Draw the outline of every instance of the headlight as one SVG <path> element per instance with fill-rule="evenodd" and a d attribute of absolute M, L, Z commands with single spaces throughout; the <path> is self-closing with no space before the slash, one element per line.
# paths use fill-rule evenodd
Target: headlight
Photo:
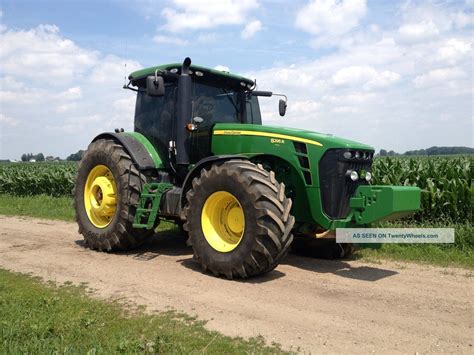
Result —
<path fill-rule="evenodd" d="M 356 151 L 355 153 L 355 157 L 356 159 L 360 159 L 361 155 L 361 152 L 360 151 Z"/>
<path fill-rule="evenodd" d="M 352 152 L 348 151 L 347 151 L 343 153 L 344 158 L 347 159 L 351 159 L 352 157 Z"/>
<path fill-rule="evenodd" d="M 359 173 L 358 175 L 357 171 L 353 170 L 348 170 L 350 171 L 347 171 L 346 175 L 348 175 L 352 181 L 357 181 L 359 178 Z"/>
<path fill-rule="evenodd" d="M 366 172 L 365 177 L 366 181 L 368 182 L 372 179 L 372 175 L 371 172 Z"/>

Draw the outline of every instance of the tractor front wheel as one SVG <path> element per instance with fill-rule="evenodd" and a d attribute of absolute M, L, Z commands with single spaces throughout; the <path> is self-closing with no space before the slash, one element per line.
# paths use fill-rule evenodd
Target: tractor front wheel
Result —
<path fill-rule="evenodd" d="M 244 278 L 262 274 L 275 268 L 287 252 L 293 239 L 291 232 L 295 219 L 290 213 L 292 202 L 285 195 L 285 185 L 276 181 L 273 171 L 267 171 L 261 166 L 245 160 L 230 160 L 201 171 L 201 175 L 193 180 L 192 187 L 186 194 L 187 202 L 184 211 L 186 222 L 183 227 L 189 234 L 188 244 L 192 246 L 195 260 L 199 262 L 204 270 L 209 270 L 216 276 L 223 275 L 230 279 L 235 278 Z"/>
<path fill-rule="evenodd" d="M 138 245 L 147 237 L 153 234 L 153 231 L 136 229 L 132 227 L 136 207 L 138 203 L 140 188 L 146 181 L 144 176 L 140 174 L 134 166 L 130 155 L 124 150 L 123 146 L 110 139 L 100 139 L 91 143 L 79 164 L 74 191 L 74 202 L 76 221 L 88 247 L 102 251 L 123 250 L 128 250 Z"/>

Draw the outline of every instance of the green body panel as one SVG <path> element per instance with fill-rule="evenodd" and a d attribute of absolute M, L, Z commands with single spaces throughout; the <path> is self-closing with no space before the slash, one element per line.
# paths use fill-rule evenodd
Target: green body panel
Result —
<path fill-rule="evenodd" d="M 173 187 L 173 184 L 163 183 L 146 183 L 143 187 L 140 197 L 139 205 L 136 211 L 134 218 L 133 227 L 151 230 L 150 229 L 154 228 L 156 221 L 160 204 L 161 198 L 164 192 Z"/>
<path fill-rule="evenodd" d="M 196 65 L 191 65 L 190 68 L 193 71 L 201 71 L 204 75 L 209 74 L 218 76 L 223 77 L 230 80 L 234 80 L 244 82 L 247 84 L 253 85 L 254 84 L 253 80 L 234 74 L 209 68 Z M 133 80 L 150 75 L 154 75 L 157 70 L 164 70 L 179 69 L 182 67 L 182 63 L 172 63 L 146 68 L 142 69 L 134 72 L 129 75 L 129 79 Z"/>
<path fill-rule="evenodd" d="M 420 209 L 420 199 L 421 191 L 418 187 L 402 186 L 359 186 L 354 196 L 350 201 L 350 206 L 353 211 L 353 217 L 357 224 L 366 224 L 378 221 L 404 217 Z"/>
<path fill-rule="evenodd" d="M 165 167 L 162 160 L 158 154 L 152 143 L 144 136 L 142 134 L 135 132 L 126 132 L 122 134 L 125 134 L 130 135 L 140 142 L 145 147 L 153 161 L 157 169 Z"/>
<path fill-rule="evenodd" d="M 296 185 L 292 211 L 298 223 L 315 223 L 326 229 L 362 226 L 378 220 L 400 216 L 408 214 L 419 209 L 420 194 L 419 189 L 410 187 L 376 186 L 360 186 L 351 202 L 354 210 L 344 219 L 330 219 L 323 212 L 319 179 L 319 168 L 318 164 L 327 149 L 342 148 L 373 150 L 371 146 L 321 133 L 290 128 L 241 124 L 215 124 L 213 132 L 211 150 L 214 155 L 229 154 L 241 154 L 256 162 L 264 162 L 268 159 L 273 159 L 291 167 L 292 173 L 291 182 Z M 307 154 L 297 152 L 293 142 L 306 143 Z M 309 170 L 301 166 L 298 157 L 307 155 L 309 162 Z M 311 183 L 308 184 L 303 174 L 307 170 L 311 175 Z M 359 203 L 358 209 L 354 209 Z"/>

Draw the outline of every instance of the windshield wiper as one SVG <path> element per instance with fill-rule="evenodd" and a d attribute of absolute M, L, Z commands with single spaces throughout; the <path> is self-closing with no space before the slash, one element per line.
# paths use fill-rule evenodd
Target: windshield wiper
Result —
<path fill-rule="evenodd" d="M 227 91 L 223 88 L 220 89 L 224 92 L 224 93 L 226 97 L 227 97 L 234 107 L 236 111 L 236 113 L 239 113 L 239 110 L 237 105 L 234 101 L 230 96 L 228 91 Z"/>

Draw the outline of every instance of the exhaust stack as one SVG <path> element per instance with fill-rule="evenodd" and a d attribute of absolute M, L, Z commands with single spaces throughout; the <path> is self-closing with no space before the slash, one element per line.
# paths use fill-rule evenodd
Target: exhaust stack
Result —
<path fill-rule="evenodd" d="M 189 132 L 186 128 L 187 124 L 191 122 L 192 117 L 192 80 L 189 69 L 191 64 L 191 59 L 187 56 L 182 64 L 181 73 L 178 79 L 178 89 L 177 112 L 176 146 L 177 151 L 176 156 L 176 163 L 179 169 L 186 168 L 190 164 L 189 149 L 190 149 L 189 142 Z"/>

